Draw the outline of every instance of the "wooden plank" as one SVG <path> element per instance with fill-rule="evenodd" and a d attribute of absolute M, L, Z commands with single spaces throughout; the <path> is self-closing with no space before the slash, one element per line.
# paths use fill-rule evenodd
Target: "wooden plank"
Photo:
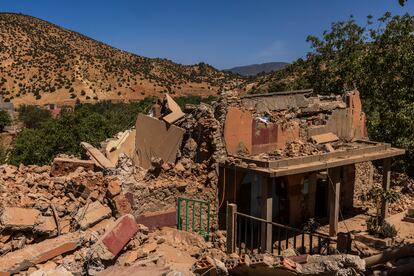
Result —
<path fill-rule="evenodd" d="M 340 201 L 339 203 L 340 197 L 340 172 L 343 167 L 337 167 L 328 170 L 328 179 L 329 201 L 329 235 L 332 237 L 336 236 L 338 232 L 339 207 Z"/>
<path fill-rule="evenodd" d="M 227 207 L 227 223 L 226 227 L 227 237 L 226 242 L 227 240 L 227 253 L 230 254 L 234 253 L 236 248 L 236 219 L 237 205 L 235 204 L 228 204 Z"/>
<path fill-rule="evenodd" d="M 389 158 L 387 158 L 383 160 L 383 172 L 382 187 L 384 191 L 388 191 L 390 188 L 391 168 L 391 159 Z M 388 210 L 389 202 L 386 200 L 382 199 L 381 205 L 381 215 L 383 219 L 387 218 L 389 215 Z"/>

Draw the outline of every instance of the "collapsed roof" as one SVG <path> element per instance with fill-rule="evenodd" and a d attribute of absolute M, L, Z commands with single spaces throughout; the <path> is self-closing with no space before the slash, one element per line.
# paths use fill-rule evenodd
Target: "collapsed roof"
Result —
<path fill-rule="evenodd" d="M 197 144 L 220 152 L 220 157 L 213 160 L 223 165 L 246 169 L 248 164 L 250 169 L 276 176 L 326 169 L 332 167 L 395 156 L 404 154 L 403 150 L 392 148 L 389 144 L 369 142 L 366 126 L 366 120 L 358 91 L 347 92 L 343 95 L 333 95 L 323 96 L 314 94 L 312 90 L 293 91 L 241 96 L 236 92 L 223 93 L 209 109 L 209 115 L 203 114 L 203 104 L 189 113 L 184 113 L 175 101 L 168 94 L 163 102 L 157 101 L 149 115 L 138 114 L 135 130 L 120 135 L 119 139 L 108 143 L 117 146 L 107 149 L 106 155 L 114 164 L 117 159 L 112 152 L 118 155 L 123 152 L 133 159 L 136 166 L 149 169 L 153 159 L 160 159 L 164 162 L 173 163 L 180 159 L 185 146 L 190 138 Z M 214 126 L 214 133 L 204 133 L 204 138 L 200 138 L 201 129 L 196 129 L 195 121 L 203 120 L 204 115 Z M 201 146 L 192 161 L 203 160 Z M 206 140 L 205 136 L 214 136 L 214 145 L 210 145 L 212 139 Z M 130 140 L 135 138 L 135 144 Z"/>

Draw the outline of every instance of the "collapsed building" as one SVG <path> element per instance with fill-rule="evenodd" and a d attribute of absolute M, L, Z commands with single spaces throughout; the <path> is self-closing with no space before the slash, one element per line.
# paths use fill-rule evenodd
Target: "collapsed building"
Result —
<path fill-rule="evenodd" d="M 389 190 L 390 158 L 404 154 L 404 150 L 393 148 L 388 144 L 369 141 L 364 117 L 358 90 L 343 95 L 319 96 L 308 90 L 268 94 L 239 96 L 236 92 L 224 94 L 213 106 L 201 105 L 188 110 L 187 114 L 167 95 L 165 106 L 156 103 L 150 116 L 142 114 L 138 115 L 135 129 L 119 137 L 117 147 L 107 147 L 107 156 L 118 156 L 123 150 L 134 162 L 135 166 L 152 170 L 156 164 L 163 173 L 171 169 L 182 172 L 177 179 L 186 182 L 190 177 L 193 184 L 198 183 L 199 191 L 183 191 L 183 195 L 211 201 L 213 208 L 213 221 L 217 219 L 218 227 L 225 228 L 225 203 L 237 203 L 240 212 L 287 225 L 298 226 L 309 218 L 329 219 L 332 235 L 336 235 L 339 209 L 346 209 L 353 206 L 355 179 L 355 163 L 384 159 L 384 188 Z M 173 208 L 176 203 L 176 198 L 167 199 Z"/>
<path fill-rule="evenodd" d="M 202 273 L 221 263 L 206 256 L 206 251 L 223 258 L 224 271 L 245 265 L 254 248 L 262 253 L 279 255 L 290 246 L 304 249 L 302 253 L 312 254 L 321 253 L 321 244 L 314 245 L 313 241 L 328 241 L 327 248 L 329 252 L 331 238 L 338 233 L 339 211 L 353 206 L 357 163 L 383 159 L 383 189 L 390 189 L 390 158 L 403 154 L 404 150 L 393 148 L 387 144 L 369 141 L 358 91 L 349 92 L 342 96 L 319 96 L 308 90 L 258 95 L 239 95 L 237 91 L 224 93 L 213 104 L 187 105 L 182 110 L 169 95 L 154 104 L 149 114 L 138 114 L 135 127 L 103 142 L 100 150 L 85 142 L 81 143 L 91 160 L 81 160 L 64 156 L 56 158 L 51 167 L 1 167 L 5 199 L 0 217 L 2 252 L 6 257 L 0 259 L 0 272 L 19 272 L 62 254 L 72 253 L 57 261 L 80 273 L 96 274 L 115 264 L 131 264 L 145 257 L 150 263 L 159 260 L 150 257 L 163 242 L 165 233 L 158 233 L 153 237 L 149 232 L 161 227 L 170 226 L 200 235 L 212 243 L 204 243 L 194 237 L 185 237 L 198 245 L 192 255 L 199 260 L 194 266 L 194 271 Z M 309 217 L 329 222 L 331 236 L 301 231 L 300 227 Z M 258 260 L 267 259 L 268 267 L 295 266 L 295 273 L 306 274 L 306 268 L 277 258 L 255 255 Z M 343 262 L 363 272 L 363 266 L 358 261 L 345 256 Z M 160 266 L 146 272 L 164 274 L 166 270 L 161 261 Z M 191 247 L 188 241 L 184 247 L 179 247 L 176 240 L 170 244 L 184 251 Z M 106 275 L 122 272 L 112 267 Z M 66 235 L 70 245 L 60 244 Z M 146 247 L 145 254 L 137 253 L 141 247 Z M 387 205 L 384 201 L 383 211 L 386 216 Z M 32 256 L 33 250 L 40 250 L 39 254 Z M 25 214 L 32 214 L 30 220 L 25 219 Z M 232 254 L 236 251 L 241 255 L 236 258 Z M 225 251 L 231 256 L 223 257 Z"/>
<path fill-rule="evenodd" d="M 241 212 L 292 226 L 300 225 L 309 218 L 329 218 L 331 236 L 337 235 L 339 209 L 345 210 L 353 207 L 353 199 L 355 184 L 355 163 L 384 159 L 384 189 L 389 189 L 390 158 L 404 154 L 404 150 L 393 148 L 388 144 L 369 141 L 365 123 L 366 119 L 363 112 L 358 91 L 349 92 L 342 96 L 324 96 L 312 95 L 312 91 L 304 90 L 240 97 L 229 97 L 228 107 L 224 129 L 224 136 L 228 157 L 220 166 L 220 192 L 224 194 L 224 200 L 238 205 Z"/>

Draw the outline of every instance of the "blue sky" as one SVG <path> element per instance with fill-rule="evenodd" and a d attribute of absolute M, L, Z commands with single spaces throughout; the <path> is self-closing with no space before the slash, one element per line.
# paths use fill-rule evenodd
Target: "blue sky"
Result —
<path fill-rule="evenodd" d="M 305 41 L 307 34 L 319 35 L 335 21 L 347 19 L 352 13 L 358 22 L 365 22 L 366 15 L 381 16 L 388 10 L 395 14 L 409 13 L 414 14 L 414 0 L 409 0 L 405 7 L 400 7 L 397 0 L 291 0 L 277 1 L 253 0 L 249 1 L 239 0 L 185 0 L 153 0 L 149 1 L 127 0 L 0 0 L 0 12 L 19 12 L 37 17 L 78 32 L 121 49 L 145 56 L 167 58 L 182 64 L 191 64 L 204 61 L 220 69 L 241 65 L 274 61 L 285 61 L 290 62 L 305 55 L 310 46 Z"/>

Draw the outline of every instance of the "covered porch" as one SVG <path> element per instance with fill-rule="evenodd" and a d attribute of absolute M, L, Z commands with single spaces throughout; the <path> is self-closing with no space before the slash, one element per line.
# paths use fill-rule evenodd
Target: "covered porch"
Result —
<path fill-rule="evenodd" d="M 226 203 L 235 203 L 238 207 L 238 211 L 253 216 L 285 225 L 294 226 L 301 226 L 309 217 L 325 219 L 329 222 L 329 234 L 333 237 L 337 235 L 340 211 L 353 206 L 353 199 L 355 180 L 355 174 L 352 174 L 352 168 L 357 163 L 376 160 L 382 160 L 383 172 L 383 189 L 387 191 L 390 187 L 391 158 L 404 154 L 404 150 L 393 148 L 388 144 L 360 140 L 355 142 L 353 148 L 318 155 L 288 158 L 277 160 L 265 160 L 253 157 L 245 158 L 237 156 L 234 161 L 221 164 L 220 169 L 219 198 L 222 199 L 219 217 L 220 225 L 225 225 L 225 213 Z M 388 216 L 387 207 L 385 200 L 382 205 L 382 213 L 384 218 Z"/>

